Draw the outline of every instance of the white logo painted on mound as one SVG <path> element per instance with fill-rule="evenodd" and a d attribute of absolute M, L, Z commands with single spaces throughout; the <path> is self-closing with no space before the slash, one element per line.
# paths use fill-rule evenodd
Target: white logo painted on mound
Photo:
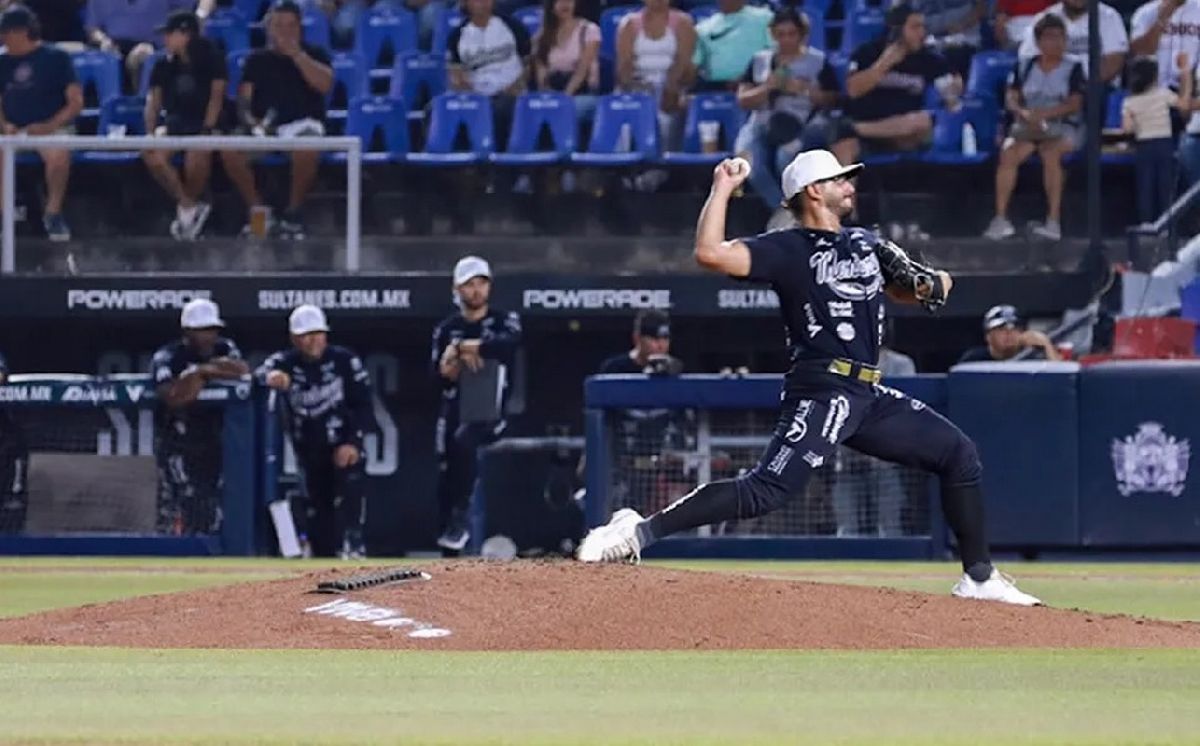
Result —
<path fill-rule="evenodd" d="M 412 627 L 407 633 L 409 638 L 428 639 L 451 636 L 451 631 L 405 616 L 398 610 L 342 599 L 337 599 L 326 603 L 304 609 L 304 613 L 313 613 L 345 619 L 349 621 L 370 623 L 375 626 L 394 629 Z"/>

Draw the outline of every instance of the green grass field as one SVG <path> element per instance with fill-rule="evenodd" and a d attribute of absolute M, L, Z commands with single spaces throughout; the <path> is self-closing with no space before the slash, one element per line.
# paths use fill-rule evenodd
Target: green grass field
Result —
<path fill-rule="evenodd" d="M 231 651 L 0 647 L 0 742 L 9 743 L 673 743 L 915 743 L 1200 743 L 1200 651 L 1007 651 L 635 653 L 402 653 L 335 651 Z M 320 565 L 261 560 L 112 560 L 47 558 L 34 560 L 0 560 L 0 617 L 138 595 L 274 577 Z M 1057 605 L 1172 619 L 1200 620 L 1200 566 L 1181 564 L 1031 564 L 1008 566 L 1026 589 Z M 882 585 L 944 593 L 957 574 L 954 565 L 926 563 L 670 563 L 676 566 L 823 581 Z"/>

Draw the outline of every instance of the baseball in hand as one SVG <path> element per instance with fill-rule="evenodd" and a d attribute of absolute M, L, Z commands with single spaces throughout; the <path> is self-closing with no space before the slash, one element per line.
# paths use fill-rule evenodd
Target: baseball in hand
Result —
<path fill-rule="evenodd" d="M 741 157 L 736 157 L 728 160 L 727 171 L 731 176 L 741 176 L 745 178 L 749 176 L 751 171 L 751 165 L 749 161 Z"/>

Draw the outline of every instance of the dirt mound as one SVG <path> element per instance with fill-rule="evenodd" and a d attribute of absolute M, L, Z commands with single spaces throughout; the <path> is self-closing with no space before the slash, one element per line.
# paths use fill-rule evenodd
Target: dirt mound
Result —
<path fill-rule="evenodd" d="M 571 649 L 689 649 L 1069 647 L 1200 647 L 1200 624 L 1167 622 L 1046 608 L 1029 609 L 893 590 L 770 579 L 734 574 L 564 562 L 471 562 L 421 564 L 433 577 L 339 595 L 309 594 L 318 581 L 345 577 L 357 571 L 317 572 L 280 580 L 262 581 L 53 611 L 0 621 L 0 643 L 205 648 L 350 648 L 498 650 Z"/>

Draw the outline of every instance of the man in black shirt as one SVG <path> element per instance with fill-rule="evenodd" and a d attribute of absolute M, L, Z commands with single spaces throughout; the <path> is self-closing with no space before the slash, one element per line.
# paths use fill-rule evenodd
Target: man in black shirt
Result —
<path fill-rule="evenodd" d="M 635 318 L 632 338 L 634 347 L 626 353 L 613 356 L 604 361 L 599 370 L 599 374 L 619 374 L 662 373 L 677 374 L 683 371 L 678 359 L 670 357 L 670 318 L 664 311 L 640 311 Z"/>
<path fill-rule="evenodd" d="M 883 330 L 885 292 L 901 302 L 919 302 L 932 312 L 942 305 L 952 285 L 950 276 L 915 262 L 896 245 L 860 228 L 843 228 L 840 220 L 854 209 L 854 177 L 862 165 L 842 166 L 828 150 L 802 152 L 782 173 L 783 195 L 799 226 L 744 239 L 725 240 L 725 222 L 729 199 L 748 176 L 743 160 L 727 160 L 716 167 L 712 189 L 699 218 L 695 250 L 699 265 L 731 276 L 770 285 L 777 295 L 788 335 L 791 366 L 785 377 L 781 410 L 772 439 L 757 466 L 741 477 L 705 484 L 646 520 L 632 510 L 619 510 L 608 524 L 591 531 L 579 548 L 579 559 L 586 561 L 635 561 L 644 547 L 669 534 L 723 521 L 748 519 L 776 510 L 805 489 L 809 476 L 843 444 L 868 455 L 937 473 L 941 478 L 943 511 L 958 540 L 964 574 L 952 591 L 955 596 L 1025 605 L 1041 603 L 1018 589 L 992 566 L 985 534 L 980 463 L 974 443 L 953 424 L 918 401 L 879 383 L 878 352 Z"/>
<path fill-rule="evenodd" d="M 491 308 L 489 304 L 492 276 L 488 263 L 475 255 L 460 260 L 454 268 L 453 283 L 460 311 L 446 318 L 434 329 L 431 361 L 443 393 L 436 433 L 436 449 L 439 461 L 439 481 L 438 488 L 440 536 L 436 543 L 447 553 L 462 552 L 470 538 L 468 524 L 471 495 L 476 481 L 478 449 L 497 440 L 507 428 L 504 412 L 510 389 L 508 383 L 522 336 L 519 314 Z M 478 386 L 493 381 L 498 390 L 491 398 L 500 404 L 488 417 L 464 410 L 460 379 L 467 373 L 479 373 L 489 368 L 492 375 L 477 379 Z"/>
<path fill-rule="evenodd" d="M 365 558 L 363 534 L 365 519 L 365 460 L 362 444 L 367 430 L 374 423 L 373 404 L 368 372 L 357 355 L 346 348 L 328 344 L 328 326 L 324 312 L 314 305 L 301 305 L 288 318 L 293 349 L 281 351 L 268 358 L 256 373 L 259 380 L 272 388 L 286 393 L 293 443 L 303 472 L 309 507 L 306 532 L 315 557 Z"/>
<path fill-rule="evenodd" d="M 1010 360 L 1027 348 L 1036 348 L 1026 359 L 1058 361 L 1063 356 L 1044 333 L 1026 330 L 1022 321 L 1015 308 L 1010 305 L 997 305 L 988 310 L 984 317 L 983 323 L 986 345 L 969 349 L 960 357 L 959 363 L 974 362 L 989 362 Z"/>
<path fill-rule="evenodd" d="M 161 347 L 152 358 L 151 373 L 156 389 L 158 406 L 156 411 L 155 452 L 160 470 L 157 531 L 176 535 L 217 533 L 221 525 L 222 459 L 222 439 L 223 418 L 220 409 L 198 405 L 197 400 L 209 380 L 236 380 L 250 372 L 235 343 L 219 335 L 224 326 L 216 304 L 206 299 L 197 299 L 185 304 L 181 316 L 182 338 Z"/>
<path fill-rule="evenodd" d="M 160 28 L 167 56 L 156 63 L 152 71 L 144 115 L 147 134 L 164 133 L 171 136 L 220 134 L 220 122 L 224 106 L 227 72 L 224 58 L 210 41 L 201 37 L 198 19 L 191 11 L 174 12 Z M 210 205 L 200 199 L 208 185 L 212 161 L 212 151 L 187 151 L 184 156 L 184 180 L 180 178 L 170 161 L 174 153 L 164 150 L 151 150 L 143 153 L 143 158 L 152 175 L 176 202 L 176 219 L 171 223 L 170 234 L 178 240 L 193 240 L 200 234 L 211 211 Z M 165 114 L 165 128 L 158 127 L 160 113 Z"/>
<path fill-rule="evenodd" d="M 38 22 L 32 12 L 22 5 L 11 5 L 0 16 L 0 42 L 6 49 L 0 56 L 0 130 L 5 135 L 27 134 L 32 135 L 70 134 L 83 105 L 83 90 L 76 77 L 73 64 L 67 53 L 41 41 Z M 43 161 L 46 186 L 46 198 L 43 223 L 48 238 L 53 241 L 69 241 L 71 233 L 62 212 L 70 171 L 70 151 L 58 149 L 39 149 L 38 153 Z"/>
<path fill-rule="evenodd" d="M 8 412 L 0 407 L 0 534 L 20 532 L 24 526 L 28 501 L 26 481 L 28 462 L 28 448 L 23 434 Z M 9 371 L 5 359 L 0 354 L 0 385 L 6 384 Z"/>
<path fill-rule="evenodd" d="M 302 43 L 301 7 L 292 0 L 280 0 L 272 8 L 266 19 L 268 48 L 253 51 L 246 59 L 243 75 L 237 94 L 239 122 L 248 132 L 256 134 L 274 134 L 283 137 L 322 137 L 325 133 L 326 97 L 333 88 L 334 78 L 329 55 L 324 50 Z M 289 201 L 278 222 L 279 234 L 286 238 L 303 239 L 306 234 L 301 208 L 316 179 L 320 155 L 318 151 L 293 151 L 291 155 L 292 171 Z M 264 207 L 247 154 L 243 151 L 222 151 L 222 161 L 228 174 L 251 211 Z"/>
<path fill-rule="evenodd" d="M 963 83 L 942 56 L 925 45 L 926 31 L 923 16 L 909 5 L 903 3 L 893 7 L 887 15 L 888 31 L 885 38 L 864 44 L 854 51 L 848 70 L 846 89 L 850 100 L 846 108 L 849 121 L 843 121 L 832 149 L 843 163 L 858 158 L 861 145 L 866 145 L 872 153 L 916 150 L 927 144 L 932 134 L 933 118 L 925 106 L 926 89 L 931 85 L 936 86 L 948 108 L 956 108 Z"/>

